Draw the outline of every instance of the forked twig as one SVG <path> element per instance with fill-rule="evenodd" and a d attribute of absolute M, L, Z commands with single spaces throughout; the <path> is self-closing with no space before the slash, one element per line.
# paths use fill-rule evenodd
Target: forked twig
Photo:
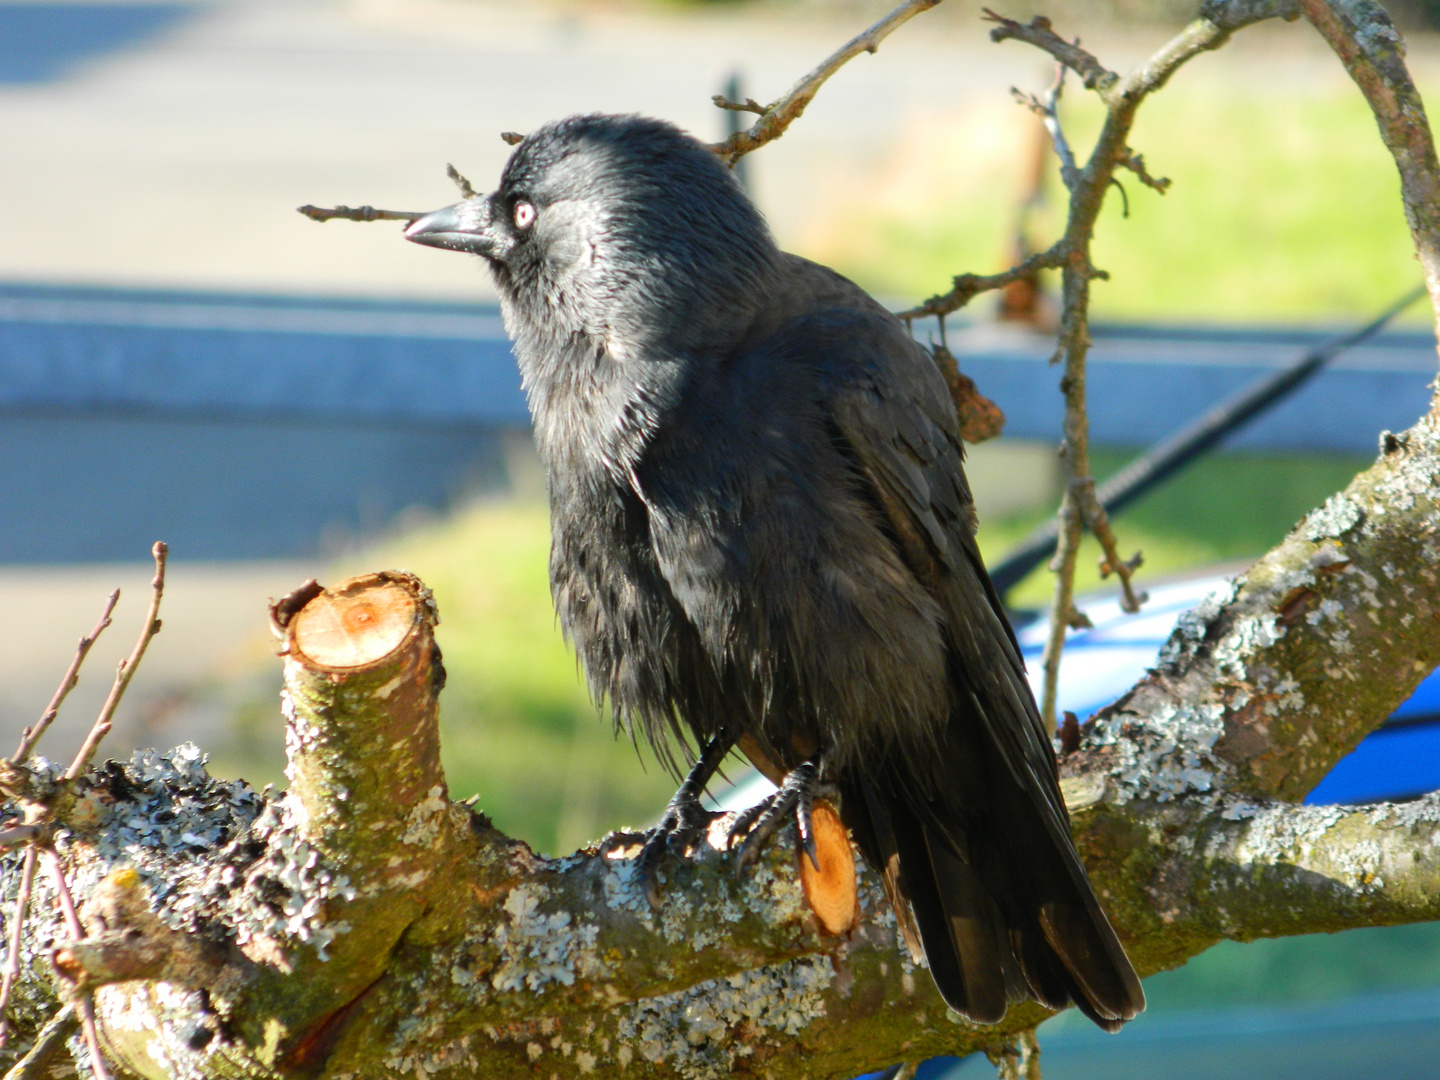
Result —
<path fill-rule="evenodd" d="M 169 547 L 163 542 L 156 542 L 151 550 L 155 565 L 155 574 L 152 580 L 151 597 L 144 624 L 131 654 L 120 663 L 109 694 L 92 728 L 63 778 L 72 782 L 77 779 L 88 765 L 99 743 L 110 730 L 113 716 L 151 640 L 162 629 L 158 614 L 164 588 L 166 559 Z"/>

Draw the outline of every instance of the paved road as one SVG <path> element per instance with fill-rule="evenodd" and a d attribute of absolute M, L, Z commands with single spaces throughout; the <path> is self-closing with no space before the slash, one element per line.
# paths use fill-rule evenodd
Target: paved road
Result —
<path fill-rule="evenodd" d="M 0 277 L 169 286 L 468 296 L 489 286 L 476 265 L 402 243 L 393 225 L 312 224 L 292 213 L 303 202 L 340 202 L 425 210 L 453 198 L 443 165 L 452 160 L 482 186 L 493 181 L 508 151 L 496 134 L 585 110 L 642 111 L 671 118 L 703 136 L 717 135 L 722 120 L 708 100 L 733 68 L 744 69 L 748 93 L 769 100 L 853 32 L 861 20 L 807 5 L 788 21 L 725 10 L 684 18 L 663 9 L 585 17 L 539 0 L 198 0 L 171 4 L 182 15 L 116 31 L 117 51 L 89 41 L 75 63 L 50 65 L 48 81 L 23 65 L 0 71 L 0 126 L 7 150 L 0 186 Z M 988 45 L 980 21 L 945 16 L 943 7 L 900 30 L 875 56 L 859 58 L 831 81 L 786 138 L 752 159 L 760 198 L 782 240 L 796 240 L 827 206 L 827 190 L 883 176 L 897 146 L 977 109 L 998 119 L 968 129 L 974 142 L 961 157 L 1015 156 L 1019 138 L 1008 86 L 1042 84 L 1045 68 L 1033 52 L 1015 44 Z M 1300 34 L 1281 28 L 1279 49 L 1257 39 L 1193 65 L 1185 79 L 1229 79 L 1266 47 L 1264 71 L 1272 81 L 1343 81 L 1337 65 Z M 1138 58 L 1158 33 L 1105 43 L 1105 55 L 1118 64 Z"/>

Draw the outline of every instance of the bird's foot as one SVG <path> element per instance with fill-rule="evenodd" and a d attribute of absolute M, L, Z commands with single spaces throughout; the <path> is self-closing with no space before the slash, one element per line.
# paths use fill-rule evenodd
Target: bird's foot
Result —
<path fill-rule="evenodd" d="M 701 794 L 734 744 L 734 738 L 722 735 L 714 737 L 706 744 L 678 790 L 670 801 L 659 823 L 642 835 L 642 846 L 636 858 L 636 868 L 641 878 L 647 899 L 652 907 L 658 907 L 659 898 L 656 874 L 659 863 L 668 851 L 682 854 L 706 837 L 711 823 L 717 815 L 705 810 L 700 802 Z"/>
<path fill-rule="evenodd" d="M 819 758 L 818 754 L 787 774 L 778 790 L 772 795 L 739 815 L 730 830 L 729 843 L 731 847 L 740 841 L 740 851 L 737 861 L 737 874 L 743 875 L 754 865 L 765 845 L 782 826 L 790 813 L 795 814 L 799 844 L 818 870 L 818 860 L 812 820 L 813 803 L 819 787 Z"/>
<path fill-rule="evenodd" d="M 712 821 L 719 815 L 706 810 L 695 795 L 682 788 L 671 800 L 658 824 L 643 834 L 643 843 L 634 863 L 642 881 L 646 897 L 653 909 L 660 904 L 656 871 L 667 853 L 683 855 L 706 838 Z"/>

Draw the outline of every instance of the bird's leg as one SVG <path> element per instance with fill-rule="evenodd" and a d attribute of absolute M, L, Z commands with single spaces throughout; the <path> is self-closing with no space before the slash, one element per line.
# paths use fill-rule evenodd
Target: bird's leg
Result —
<path fill-rule="evenodd" d="M 743 836 L 736 872 L 743 874 L 755 863 L 765 845 L 784 823 L 787 816 L 793 812 L 796 818 L 799 844 L 818 870 L 818 857 L 813 833 L 812 814 L 813 801 L 819 784 L 820 755 L 816 754 L 786 775 L 778 790 L 768 798 L 740 815 L 732 826 L 729 839 L 731 846 Z"/>
<path fill-rule="evenodd" d="M 716 815 L 704 809 L 699 800 L 707 785 L 733 747 L 734 738 L 721 734 L 710 740 L 670 801 L 659 823 L 645 834 L 645 839 L 635 864 L 643 880 L 647 897 L 653 907 L 659 904 L 654 871 L 661 857 L 669 850 L 681 851 L 704 836 Z"/>

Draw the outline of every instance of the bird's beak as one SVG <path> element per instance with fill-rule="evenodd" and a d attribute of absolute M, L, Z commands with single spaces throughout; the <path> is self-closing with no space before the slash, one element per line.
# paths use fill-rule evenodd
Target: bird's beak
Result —
<path fill-rule="evenodd" d="M 405 229 L 405 237 L 418 244 L 479 255 L 499 260 L 510 246 L 509 239 L 493 230 L 491 203 L 487 196 L 478 196 L 429 213 L 411 222 Z"/>

